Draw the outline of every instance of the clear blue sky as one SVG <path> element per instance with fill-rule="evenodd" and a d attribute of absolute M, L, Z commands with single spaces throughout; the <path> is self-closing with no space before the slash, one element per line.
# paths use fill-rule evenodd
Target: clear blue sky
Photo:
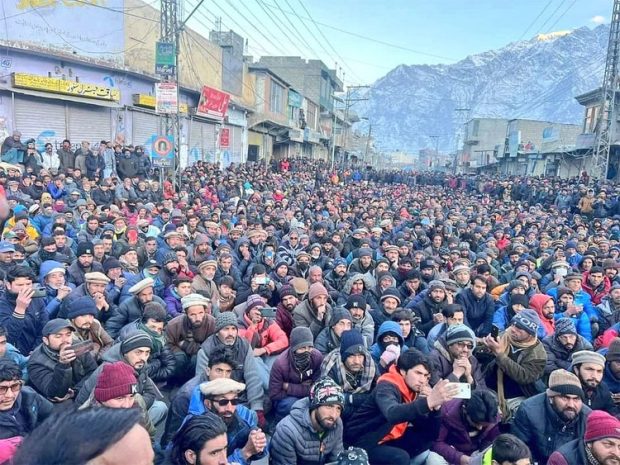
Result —
<path fill-rule="evenodd" d="M 423 64 L 452 63 L 469 55 L 504 46 L 521 38 L 529 39 L 538 34 L 587 26 L 594 27 L 601 22 L 609 22 L 613 0 L 347 0 L 206 0 L 189 25 L 199 31 L 206 26 L 213 30 L 215 17 L 222 17 L 222 30 L 232 29 L 248 38 L 249 48 L 248 53 L 255 56 L 270 54 L 300 55 L 306 58 L 320 58 L 332 68 L 337 60 L 344 70 L 346 84 L 369 84 L 400 64 Z M 199 0 L 185 0 L 186 15 Z M 360 38 L 354 34 L 390 44 L 383 44 Z"/>

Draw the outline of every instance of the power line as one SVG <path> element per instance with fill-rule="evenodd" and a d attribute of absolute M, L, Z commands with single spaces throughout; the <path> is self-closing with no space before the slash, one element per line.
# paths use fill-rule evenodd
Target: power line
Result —
<path fill-rule="evenodd" d="M 577 0 L 573 0 L 573 1 L 569 6 L 556 20 L 550 27 L 548 31 L 548 33 L 552 31 L 555 26 L 568 12 L 572 7 L 576 4 Z"/>
<path fill-rule="evenodd" d="M 519 41 L 523 39 L 523 38 L 532 27 L 544 13 L 553 2 L 555 0 L 549 0 L 542 10 L 540 12 L 528 26 L 524 32 L 521 35 L 518 40 Z"/>
<path fill-rule="evenodd" d="M 336 55 L 342 65 L 349 69 L 353 77 L 359 79 L 354 70 L 348 65 L 344 59 L 339 53 L 333 46 L 332 44 L 319 27 L 317 23 L 301 0 L 298 0 L 306 14 L 311 20 L 317 30 L 321 36 L 327 44 Z M 277 4 L 277 0 L 275 0 Z"/>
<path fill-rule="evenodd" d="M 545 27 L 549 22 L 561 8 L 564 4 L 566 0 L 562 0 L 555 10 L 554 10 L 544 23 L 539 27 L 537 34 L 543 32 L 543 31 Z"/>

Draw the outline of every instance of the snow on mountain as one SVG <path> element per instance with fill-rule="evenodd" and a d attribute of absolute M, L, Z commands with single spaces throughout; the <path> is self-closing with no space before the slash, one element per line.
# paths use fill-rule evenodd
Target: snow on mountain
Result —
<path fill-rule="evenodd" d="M 500 49 L 469 56 L 459 62 L 448 65 L 400 65 L 374 83 L 365 95 L 370 99 L 355 109 L 362 115 L 366 115 L 372 123 L 378 146 L 386 150 L 402 150 L 413 151 L 426 147 L 434 147 L 434 143 L 429 136 L 439 135 L 440 150 L 454 151 L 457 126 L 474 117 L 524 118 L 567 123 L 580 123 L 583 117 L 583 108 L 574 100 L 575 96 L 600 86 L 604 69 L 609 31 L 609 25 L 602 25 L 592 29 L 584 27 L 575 30 L 539 35 L 529 40 L 511 43 Z M 458 108 L 468 108 L 470 112 L 454 112 Z"/>

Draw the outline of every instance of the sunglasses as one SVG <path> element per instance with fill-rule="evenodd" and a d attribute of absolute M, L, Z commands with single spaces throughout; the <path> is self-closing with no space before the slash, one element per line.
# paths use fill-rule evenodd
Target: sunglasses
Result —
<path fill-rule="evenodd" d="M 240 404 L 240 399 L 236 398 L 232 399 L 218 399 L 220 400 L 211 399 L 212 402 L 220 406 L 220 407 L 224 407 L 228 405 L 228 404 L 232 404 L 234 406 Z"/>

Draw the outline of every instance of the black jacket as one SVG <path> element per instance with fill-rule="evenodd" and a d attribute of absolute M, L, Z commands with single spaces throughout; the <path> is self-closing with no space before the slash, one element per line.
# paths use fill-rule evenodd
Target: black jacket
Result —
<path fill-rule="evenodd" d="M 516 436 L 525 442 L 530 448 L 535 462 L 545 464 L 552 453 L 560 447 L 572 440 L 582 438 L 585 432 L 586 420 L 592 409 L 584 405 L 576 418 L 572 422 L 566 423 L 559 417 L 552 407 L 546 393 L 541 393 L 522 402 L 515 416 L 511 431 Z"/>
<path fill-rule="evenodd" d="M 14 407 L 10 410 L 0 412 L 0 439 L 5 439 L 17 436 L 26 436 L 30 433 L 52 413 L 53 408 L 53 404 L 29 387 L 23 387 L 15 402 Z"/>
<path fill-rule="evenodd" d="M 7 341 L 15 346 L 23 355 L 27 355 L 34 350 L 36 346 L 42 342 L 41 335 L 43 327 L 47 322 L 49 317 L 45 309 L 45 302 L 43 298 L 33 298 L 23 317 L 14 313 L 17 295 L 6 291 L 0 297 L 0 326 L 4 327 L 7 331 Z"/>
<path fill-rule="evenodd" d="M 434 302 L 429 294 L 427 294 L 422 301 L 416 304 L 411 308 L 414 314 L 422 320 L 415 326 L 427 336 L 431 328 L 436 324 L 432 317 L 436 314 L 441 313 L 443 309 L 447 304 L 446 300 L 439 303 Z"/>

